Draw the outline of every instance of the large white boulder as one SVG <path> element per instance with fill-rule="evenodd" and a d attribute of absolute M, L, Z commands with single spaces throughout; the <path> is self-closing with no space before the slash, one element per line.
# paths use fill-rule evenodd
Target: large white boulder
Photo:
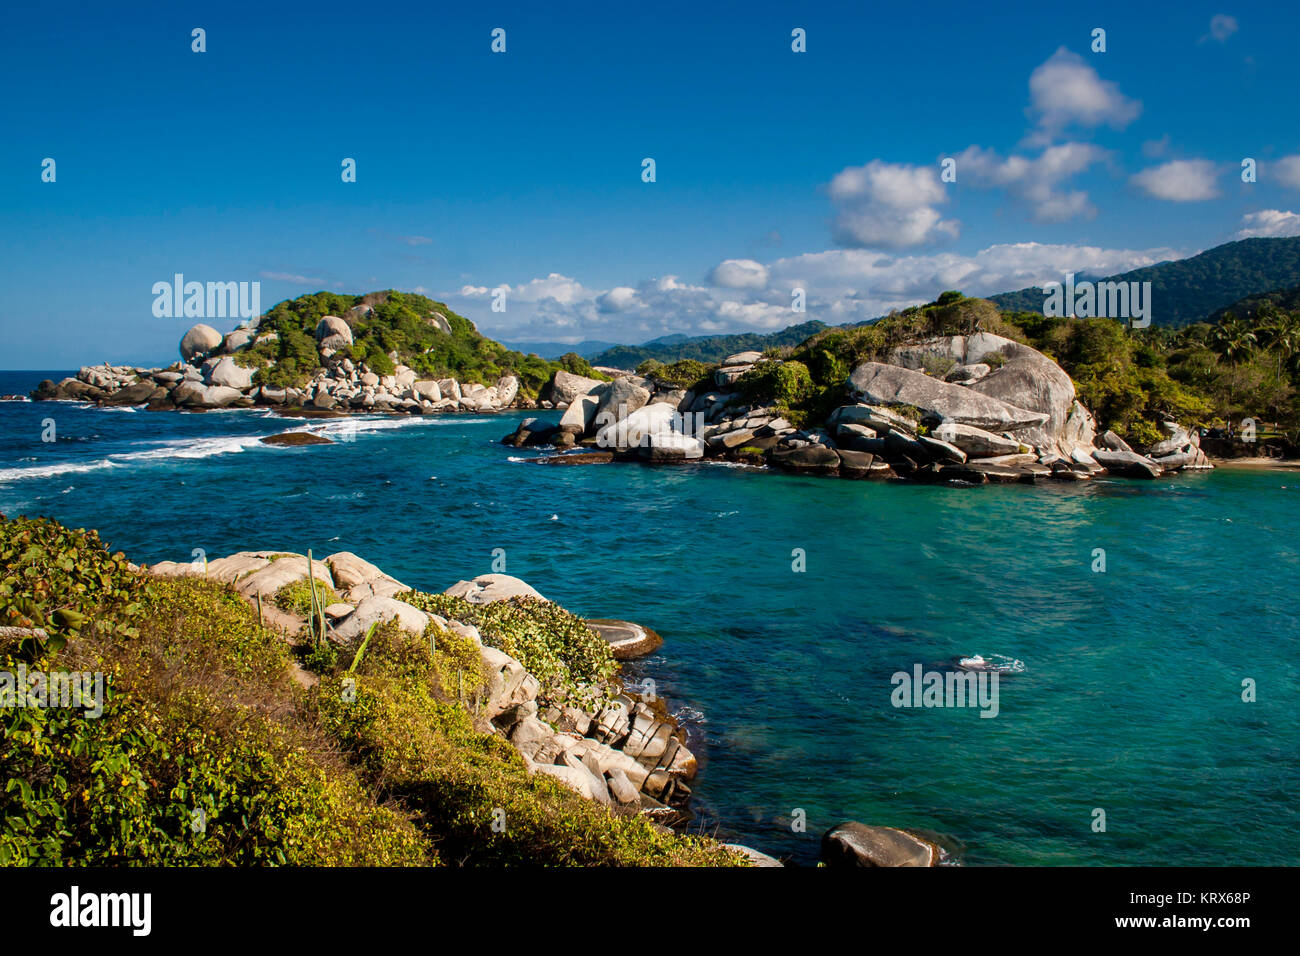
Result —
<path fill-rule="evenodd" d="M 251 598 L 260 593 L 265 600 L 273 597 L 282 587 L 293 582 L 306 579 L 308 571 L 306 555 L 280 553 L 264 567 L 241 578 L 236 584 L 236 588 L 243 596 Z M 334 581 L 327 565 L 318 559 L 311 562 L 312 576 L 334 588 Z"/>
<path fill-rule="evenodd" d="M 338 350 L 349 346 L 354 342 L 351 327 L 340 316 L 323 316 L 318 324 L 315 333 L 318 349 Z"/>
<path fill-rule="evenodd" d="M 971 457 L 985 457 L 1020 453 L 1021 442 L 973 426 L 950 422 L 945 422 L 934 428 L 931 433 L 932 437 L 957 447 Z"/>
<path fill-rule="evenodd" d="M 500 377 L 495 386 L 497 404 L 501 407 L 507 407 L 515 400 L 519 387 L 518 377 L 511 375 Z"/>
<path fill-rule="evenodd" d="M 224 386 L 241 390 L 246 390 L 252 387 L 252 381 L 255 369 L 239 365 L 228 355 L 221 358 L 210 370 L 208 374 L 208 381 L 210 385 Z"/>
<path fill-rule="evenodd" d="M 417 636 L 422 635 L 430 620 L 428 615 L 409 604 L 386 597 L 369 597 L 358 603 L 354 611 L 333 628 L 333 633 L 339 640 L 350 644 L 363 638 L 373 623 L 396 619 L 403 629 Z"/>
<path fill-rule="evenodd" d="M 541 594 L 521 579 L 509 575 L 492 573 L 478 576 L 471 581 L 460 581 L 445 590 L 445 594 L 463 598 L 472 604 L 486 604 L 515 597 L 525 597 L 546 600 Z"/>
<path fill-rule="evenodd" d="M 487 684 L 485 708 L 486 716 L 491 720 L 511 707 L 535 699 L 540 689 L 539 682 L 514 658 L 499 649 L 484 644 L 479 649 Z"/>
<path fill-rule="evenodd" d="M 345 600 L 357 605 L 369 597 L 392 597 L 410 590 L 408 586 L 388 575 L 375 565 L 350 552 L 339 552 L 328 556 L 325 560 L 333 575 L 336 589 Z"/>
<path fill-rule="evenodd" d="M 599 448 L 624 449 L 648 446 L 650 436 L 674 432 L 674 424 L 680 422 L 675 406 L 669 403 L 655 402 L 637 409 L 621 420 L 604 426 L 596 433 L 596 443 Z M 597 412 L 597 424 L 600 424 L 600 412 Z"/>
<path fill-rule="evenodd" d="M 223 341 L 221 333 L 211 326 L 204 324 L 196 324 L 185 333 L 179 345 L 181 357 L 187 362 L 196 357 L 204 355 L 221 346 Z"/>
<path fill-rule="evenodd" d="M 897 366 L 868 361 L 854 369 L 847 382 L 849 392 L 861 402 L 878 405 L 915 407 L 924 414 L 993 431 L 1005 431 L 1043 425 L 1048 419 L 1047 414 L 1017 406 L 977 391 L 995 378 L 996 373 L 971 388 L 947 383 L 922 373 Z"/>
<path fill-rule="evenodd" d="M 561 418 L 559 425 L 560 429 L 576 436 L 588 434 L 593 426 L 597 409 L 607 383 L 597 383 L 589 392 L 580 394 L 573 398 Z"/>
<path fill-rule="evenodd" d="M 544 394 L 548 399 L 557 405 L 561 403 L 571 404 L 580 395 L 588 394 L 594 389 L 606 383 L 591 378 L 570 373 L 561 369 L 555 372 L 553 378 Z"/>

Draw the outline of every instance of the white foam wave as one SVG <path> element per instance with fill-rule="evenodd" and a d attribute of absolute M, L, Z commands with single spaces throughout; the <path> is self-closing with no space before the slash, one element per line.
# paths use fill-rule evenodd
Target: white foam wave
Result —
<path fill-rule="evenodd" d="M 0 469 L 0 481 L 8 481 L 82 473 L 129 465 L 133 463 L 175 459 L 180 460 L 200 459 L 224 454 L 237 453 L 259 444 L 261 438 L 255 435 L 176 440 L 154 443 L 157 447 L 109 455 L 105 458 L 87 462 L 65 462 L 47 465 Z"/>

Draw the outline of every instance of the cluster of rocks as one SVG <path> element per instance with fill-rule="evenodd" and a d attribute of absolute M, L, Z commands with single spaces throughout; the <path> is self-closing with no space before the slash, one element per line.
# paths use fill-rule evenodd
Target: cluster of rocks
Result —
<path fill-rule="evenodd" d="M 560 688 L 546 687 L 515 658 L 484 642 L 474 624 L 430 614 L 399 598 L 411 588 L 349 551 L 310 561 L 311 575 L 330 586 L 342 600 L 324 607 L 332 640 L 354 648 L 374 622 L 395 620 L 410 633 L 423 636 L 430 623 L 472 641 L 478 649 L 487 681 L 477 712 L 481 729 L 506 737 L 520 754 L 531 771 L 551 776 L 582 795 L 621 812 L 642 812 L 669 820 L 678 819 L 691 794 L 689 784 L 699 767 L 685 740 L 685 734 L 657 702 L 621 685 L 611 688 L 582 688 L 570 695 Z M 269 602 L 283 587 L 308 578 L 309 558 L 303 554 L 249 550 L 204 563 L 160 562 L 149 569 L 159 575 L 199 574 L 229 584 L 248 600 Z M 547 600 L 522 580 L 504 574 L 488 574 L 452 585 L 444 592 L 478 605 L 520 597 Z M 608 620 L 591 626 L 610 642 L 619 658 L 648 653 L 660 640 L 653 632 L 629 622 Z"/>
<path fill-rule="evenodd" d="M 1111 473 L 1135 478 L 1156 478 L 1169 471 L 1193 470 L 1208 470 L 1214 467 L 1201 449 L 1199 433 L 1195 429 L 1189 430 L 1173 421 L 1161 423 L 1170 437 L 1151 446 L 1145 455 L 1136 452 L 1122 439 L 1109 430 L 1098 438 L 1098 447 L 1093 456 Z"/>
<path fill-rule="evenodd" d="M 558 371 L 549 385 L 549 399 L 565 413 L 557 424 L 527 418 L 504 442 L 517 447 L 547 446 L 566 451 L 582 446 L 589 452 L 542 460 L 571 463 L 635 458 L 656 463 L 720 459 L 772 466 L 798 472 L 857 478 L 901 478 L 929 482 L 1033 482 L 1042 479 L 1077 481 L 1108 473 L 1131 477 L 1156 477 L 1171 470 L 1212 468 L 1189 430 L 1168 422 L 1169 439 L 1140 455 L 1108 431 L 1099 444 L 1092 415 L 1077 399 L 1073 381 L 1055 362 L 1033 348 L 988 332 L 965 336 L 938 336 L 891 351 L 886 362 L 864 362 L 853 369 L 844 383 L 841 404 L 817 427 L 795 428 L 771 402 L 754 404 L 739 385 L 744 374 L 772 360 L 752 351 L 727 357 L 704 387 L 684 389 L 643 376 L 624 374 L 607 383 Z"/>
<path fill-rule="evenodd" d="M 353 343 L 351 328 L 343 318 L 325 315 L 316 326 L 316 343 L 322 365 L 303 387 L 276 388 L 252 383 L 255 369 L 236 360 L 238 353 L 277 337 L 275 332 L 258 333 L 256 327 L 238 328 L 224 336 L 209 325 L 197 324 L 180 341 L 181 361 L 163 369 L 107 365 L 81 368 L 77 375 L 56 383 L 45 379 L 32 394 L 33 399 L 95 402 L 105 405 L 144 406 L 152 410 L 240 408 L 258 405 L 340 412 L 426 414 L 465 411 L 471 412 L 498 411 L 514 405 L 520 389 L 516 376 L 504 376 L 491 384 L 460 382 L 453 378 L 421 379 L 413 369 L 397 363 L 392 374 L 380 375 L 338 352 Z M 446 318 L 434 313 L 429 320 L 449 332 Z"/>

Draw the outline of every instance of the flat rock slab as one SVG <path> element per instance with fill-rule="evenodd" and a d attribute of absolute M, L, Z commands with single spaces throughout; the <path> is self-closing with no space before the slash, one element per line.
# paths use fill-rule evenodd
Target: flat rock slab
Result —
<path fill-rule="evenodd" d="M 584 465 L 609 463 L 615 460 L 614 452 L 607 451 L 597 451 L 595 452 L 581 452 L 548 456 L 536 459 L 537 464 L 560 465 Z"/>
<path fill-rule="evenodd" d="M 854 369 L 847 382 L 848 392 L 866 404 L 890 406 L 910 406 L 941 419 L 996 432 L 1041 425 L 1047 421 L 1049 415 L 1016 406 L 966 387 L 947 383 L 930 377 L 924 373 L 868 361 Z"/>
<path fill-rule="evenodd" d="M 323 436 L 307 432 L 288 432 L 261 438 L 261 442 L 269 445 L 290 446 L 332 444 L 331 440 Z"/>
<path fill-rule="evenodd" d="M 587 624 L 607 641 L 616 660 L 629 660 L 645 656 L 662 646 L 664 640 L 656 632 L 648 628 L 631 622 L 609 619 L 588 619 Z"/>

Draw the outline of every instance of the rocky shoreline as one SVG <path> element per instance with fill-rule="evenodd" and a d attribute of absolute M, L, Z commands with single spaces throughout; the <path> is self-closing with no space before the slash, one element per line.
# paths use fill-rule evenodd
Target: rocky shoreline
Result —
<path fill-rule="evenodd" d="M 549 449 L 561 453 L 538 459 L 555 465 L 634 460 L 658 464 L 713 460 L 776 468 L 794 473 L 971 485 L 1045 480 L 1084 481 L 1103 475 L 1150 479 L 1174 472 L 1214 468 L 1200 448 L 1199 432 L 1172 420 L 1164 423 L 1165 440 L 1136 450 L 1111 430 L 1098 436 L 1091 413 L 1076 399 L 1073 381 L 1053 360 L 1026 345 L 984 332 L 968 336 L 935 336 L 891 352 L 888 362 L 862 362 L 845 379 L 840 401 L 822 420 L 796 427 L 777 403 L 745 386 L 759 376 L 779 381 L 783 360 L 750 352 L 729 356 L 707 381 L 688 389 L 648 376 L 626 374 L 608 383 L 557 371 L 548 394 L 565 413 L 557 425 L 528 419 L 502 441 L 509 446 Z"/>
<path fill-rule="evenodd" d="M 203 563 L 160 562 L 146 569 L 159 576 L 197 575 L 227 584 L 296 642 L 306 618 L 276 609 L 275 599 L 284 589 L 305 583 L 309 575 L 336 591 L 340 600 L 325 607 L 328 638 L 341 649 L 354 652 L 373 623 L 393 621 L 413 636 L 424 637 L 439 630 L 470 640 L 479 654 L 485 679 L 482 696 L 473 704 L 476 728 L 508 740 L 531 773 L 546 774 L 585 798 L 622 814 L 645 814 L 661 825 L 681 827 L 689 821 L 690 784 L 700 769 L 684 732 L 659 698 L 617 678 L 609 686 L 582 688 L 575 692 L 547 685 L 512 656 L 486 642 L 474 623 L 427 612 L 401 599 L 413 595 L 411 588 L 352 552 L 339 552 L 318 560 L 289 551 L 244 551 Z M 823 862 L 838 866 L 938 866 L 943 852 L 929 840 L 903 830 L 846 822 L 829 829 L 821 840 Z M 502 574 L 487 574 L 449 586 L 443 593 L 478 606 L 504 601 L 528 608 L 531 602 L 551 603 L 523 580 Z M 663 643 L 651 629 L 626 621 L 602 619 L 584 622 L 607 642 L 617 661 L 648 655 Z M 782 866 L 779 860 L 746 846 L 728 843 L 754 866 Z M 300 668 L 294 674 L 304 686 L 316 683 L 315 675 Z"/>
<path fill-rule="evenodd" d="M 1214 468 L 1200 446 L 1200 431 L 1172 420 L 1164 421 L 1165 440 L 1137 449 L 1111 430 L 1099 435 L 1091 413 L 1077 400 L 1073 381 L 1052 359 L 1025 344 L 990 333 L 928 337 L 890 351 L 885 361 L 861 362 L 847 374 L 837 403 L 796 427 L 781 399 L 754 385 L 782 381 L 782 359 L 754 352 L 733 354 L 689 388 L 650 374 L 619 373 L 609 382 L 557 370 L 534 402 L 523 400 L 516 376 L 507 375 L 490 384 L 419 378 L 414 370 L 398 363 L 391 375 L 381 375 L 337 353 L 352 341 L 347 322 L 327 315 L 316 326 L 316 343 L 322 365 L 304 386 L 280 388 L 254 383 L 255 369 L 237 362 L 238 354 L 273 334 L 239 328 L 224 336 L 205 324 L 192 327 L 180 342 L 181 361 L 166 368 L 90 366 L 59 382 L 42 381 L 31 398 L 193 411 L 264 406 L 285 415 L 483 413 L 515 408 L 558 409 L 563 413 L 557 425 L 526 418 L 503 442 L 509 446 L 552 449 L 548 463 L 579 464 L 634 460 L 662 465 L 716 459 L 806 474 L 968 485 L 1086 480 L 1105 475 L 1151 480 L 1173 472 Z"/>

